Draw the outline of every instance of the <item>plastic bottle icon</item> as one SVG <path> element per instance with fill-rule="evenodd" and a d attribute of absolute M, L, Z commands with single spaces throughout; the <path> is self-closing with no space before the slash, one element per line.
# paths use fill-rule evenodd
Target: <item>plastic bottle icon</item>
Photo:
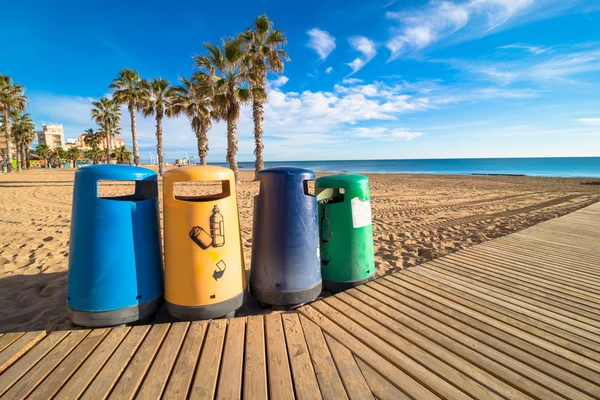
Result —
<path fill-rule="evenodd" d="M 324 244 L 329 244 L 329 240 L 332 236 L 332 235 L 330 227 L 330 221 L 327 215 L 327 209 L 325 206 L 323 209 L 323 215 L 321 219 L 320 230 L 320 234 L 321 242 Z"/>
<path fill-rule="evenodd" d="M 215 247 L 219 247 L 223 246 L 225 242 L 224 231 L 224 220 L 222 215 L 219 211 L 219 208 L 215 205 L 212 211 L 210 218 L 210 233 L 213 239 L 212 246 Z"/>

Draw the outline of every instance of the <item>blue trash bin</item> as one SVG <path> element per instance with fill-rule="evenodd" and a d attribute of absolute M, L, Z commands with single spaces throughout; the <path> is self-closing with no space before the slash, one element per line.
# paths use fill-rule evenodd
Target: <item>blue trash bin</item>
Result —
<path fill-rule="evenodd" d="M 158 209 L 158 193 L 157 176 L 154 171 L 139 167 L 119 165 L 96 165 L 79 169 L 75 174 L 70 237 L 67 308 L 69 317 L 74 324 L 90 327 L 110 326 L 133 322 L 149 317 L 161 306 L 163 297 L 162 258 Z M 135 194 L 126 196 L 98 198 L 98 182 L 103 180 L 116 181 L 135 181 Z"/>
<path fill-rule="evenodd" d="M 260 171 L 257 175 L 260 185 L 260 193 L 254 200 L 253 236 L 250 281 L 251 292 L 257 300 L 265 305 L 292 306 L 301 304 L 314 300 L 321 292 L 322 284 L 320 266 L 316 198 L 308 193 L 308 181 L 315 180 L 315 174 L 311 171 L 299 168 L 277 167 Z"/>

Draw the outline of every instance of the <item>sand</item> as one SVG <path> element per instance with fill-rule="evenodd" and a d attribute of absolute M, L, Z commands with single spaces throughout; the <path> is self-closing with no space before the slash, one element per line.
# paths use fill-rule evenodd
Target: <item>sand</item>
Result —
<path fill-rule="evenodd" d="M 600 186 L 584 184 L 595 180 L 521 177 L 458 176 L 426 175 L 384 175 L 370 174 L 376 267 L 379 276 L 410 267 L 464 248 L 520 230 L 545 220 L 566 214 L 600 200 Z M 31 170 L 18 173 L 0 175 L 0 332 L 67 329 L 72 327 L 65 313 L 71 205 L 74 170 Z M 242 171 L 242 183 L 238 187 L 239 210 L 246 267 L 250 267 L 252 220 L 252 197 L 258 193 L 258 184 L 252 181 L 251 171 Z M 110 193 L 121 193 L 128 188 L 123 185 L 112 185 L 103 189 Z M 252 313 L 254 308 L 246 307 L 244 313 Z M 164 311 L 158 317 L 166 319 Z"/>

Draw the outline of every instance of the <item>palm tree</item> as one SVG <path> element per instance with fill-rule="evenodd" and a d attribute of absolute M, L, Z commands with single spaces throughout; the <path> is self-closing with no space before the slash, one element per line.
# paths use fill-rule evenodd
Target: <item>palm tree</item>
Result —
<path fill-rule="evenodd" d="M 76 147 L 70 147 L 66 152 L 66 158 L 70 161 L 72 161 L 72 165 L 75 169 L 77 160 L 81 158 L 82 156 L 82 150 Z"/>
<path fill-rule="evenodd" d="M 202 76 L 210 77 L 214 83 L 215 88 L 214 103 L 214 116 L 227 122 L 227 153 L 226 160 L 235 175 L 236 182 L 239 182 L 239 174 L 236 157 L 238 146 L 237 124 L 240 114 L 240 106 L 249 102 L 252 96 L 264 96 L 264 91 L 261 87 L 246 88 L 250 75 L 248 64 L 249 59 L 243 47 L 244 41 L 240 37 L 233 39 L 224 39 L 221 48 L 211 43 L 204 43 L 209 55 L 195 57 L 195 65 L 201 70 L 193 76 L 198 79 L 206 79 Z"/>
<path fill-rule="evenodd" d="M 22 111 L 25 109 L 26 99 L 23 86 L 19 84 L 13 84 L 11 77 L 0 74 L 0 113 L 2 114 L 4 122 L 4 129 L 7 149 L 6 150 L 8 163 L 7 168 L 7 172 L 12 172 L 13 168 L 12 161 L 12 148 L 10 114 L 13 110 Z"/>
<path fill-rule="evenodd" d="M 190 79 L 180 78 L 182 85 L 176 86 L 177 96 L 174 103 L 174 110 L 176 114 L 183 113 L 189 118 L 192 128 L 197 138 L 197 142 L 198 154 L 202 165 L 207 165 L 208 143 L 208 138 L 207 133 L 212 127 L 211 117 L 212 97 L 214 93 L 214 88 L 206 76 L 200 76 L 201 79 L 195 78 Z"/>
<path fill-rule="evenodd" d="M 100 127 L 105 135 L 107 145 L 106 146 L 108 156 L 107 160 L 110 164 L 110 157 L 112 142 L 114 135 L 119 133 L 118 125 L 120 121 L 121 113 L 120 107 L 113 100 L 103 97 L 98 101 L 93 101 L 92 103 L 93 107 L 91 113 L 92 118 Z"/>
<path fill-rule="evenodd" d="M 17 165 L 17 172 L 26 167 L 25 166 L 25 162 L 26 154 L 25 149 L 33 140 L 35 128 L 30 116 L 28 113 L 21 114 L 18 110 L 13 110 L 11 114 L 12 124 L 12 135 L 15 140 Z"/>
<path fill-rule="evenodd" d="M 250 59 L 250 69 L 252 73 L 251 86 L 263 89 L 263 93 L 266 93 L 265 89 L 268 72 L 282 73 L 284 68 L 284 60 L 289 61 L 288 55 L 282 48 L 287 42 L 283 31 L 273 29 L 273 22 L 264 14 L 257 17 L 253 24 L 253 27 L 248 29 L 240 35 L 244 42 L 244 46 Z M 255 162 L 255 174 L 264 168 L 263 151 L 264 147 L 262 139 L 263 133 L 263 103 L 266 99 L 266 95 L 261 95 L 257 96 L 253 95 L 253 112 L 254 126 L 255 148 L 254 153 L 256 157 Z"/>
<path fill-rule="evenodd" d="M 159 168 L 159 175 L 162 176 L 164 168 L 164 161 L 162 147 L 162 121 L 164 116 L 171 117 L 176 115 L 176 108 L 173 104 L 177 94 L 176 89 L 169 84 L 168 80 L 156 77 L 151 81 L 147 85 L 148 96 L 148 100 L 143 110 L 144 118 L 155 114 L 156 122 L 157 152 Z"/>
<path fill-rule="evenodd" d="M 35 151 L 36 155 L 43 159 L 45 163 L 46 168 L 49 168 L 48 160 L 50 156 L 52 150 L 46 145 L 44 144 L 40 144 L 42 145 L 38 145 Z"/>
<path fill-rule="evenodd" d="M 148 100 L 148 92 L 147 87 L 148 83 L 140 77 L 137 71 L 130 69 L 122 69 L 118 77 L 114 79 L 109 88 L 114 89 L 113 96 L 114 101 L 118 104 L 126 104 L 130 113 L 134 164 L 139 167 L 140 162 L 136 126 L 136 111 L 141 111 Z"/>
<path fill-rule="evenodd" d="M 132 153 L 125 145 L 122 145 L 122 146 L 114 149 L 112 156 L 116 161 L 119 164 L 125 164 L 130 165 L 131 163 Z"/>
<path fill-rule="evenodd" d="M 98 133 L 94 133 L 93 129 L 91 128 L 90 128 L 84 131 L 85 135 L 83 139 L 86 146 L 88 146 L 92 149 L 98 149 L 99 145 L 102 141 L 102 139 Z"/>

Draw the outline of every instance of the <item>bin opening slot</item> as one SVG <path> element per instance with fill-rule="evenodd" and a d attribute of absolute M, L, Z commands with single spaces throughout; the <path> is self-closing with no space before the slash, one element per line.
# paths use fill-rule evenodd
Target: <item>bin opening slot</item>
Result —
<path fill-rule="evenodd" d="M 310 196 L 315 196 L 315 184 L 314 180 L 305 180 L 304 182 L 303 180 L 304 191 L 305 195 Z"/>
<path fill-rule="evenodd" d="M 201 202 L 212 201 L 222 199 L 230 196 L 230 180 L 225 180 L 223 181 L 205 181 L 183 182 L 175 182 L 174 184 L 173 191 L 175 199 L 180 201 L 197 202 Z"/>
<path fill-rule="evenodd" d="M 336 189 L 338 188 L 326 188 L 322 190 L 317 194 L 317 201 L 324 204 L 331 204 L 340 203 L 344 202 L 345 195 L 344 194 L 344 189 L 342 188 Z"/>
<path fill-rule="evenodd" d="M 97 183 L 97 198 L 121 201 L 140 201 L 158 197 L 157 181 L 143 181 L 121 180 L 99 180 Z"/>

